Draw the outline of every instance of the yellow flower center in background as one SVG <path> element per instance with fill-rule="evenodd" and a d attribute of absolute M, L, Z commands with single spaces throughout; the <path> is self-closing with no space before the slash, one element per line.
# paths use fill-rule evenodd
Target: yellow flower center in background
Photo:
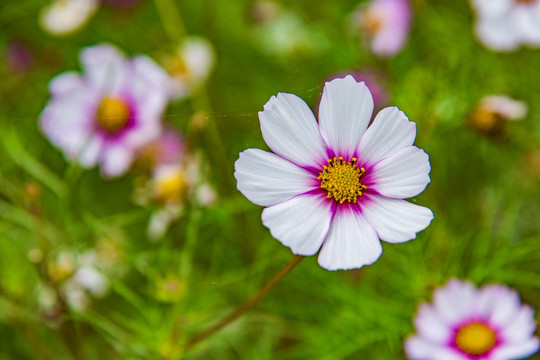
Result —
<path fill-rule="evenodd" d="M 159 176 L 155 179 L 155 190 L 156 198 L 160 201 L 167 203 L 176 202 L 181 201 L 184 197 L 188 186 L 184 172 L 179 168 L 172 171 L 166 173 Z"/>
<path fill-rule="evenodd" d="M 363 18 L 363 26 L 366 32 L 371 36 L 378 32 L 383 26 L 383 22 L 379 13 L 373 10 L 369 9 L 365 11 Z"/>
<path fill-rule="evenodd" d="M 457 347 L 466 353 L 472 355 L 482 355 L 492 349 L 496 342 L 496 334 L 491 328 L 480 322 L 473 322 L 460 328 L 456 336 L 456 343 Z"/>
<path fill-rule="evenodd" d="M 129 108 L 125 102 L 118 98 L 112 97 L 104 97 L 101 102 L 97 110 L 96 118 L 100 127 L 109 133 L 115 133 L 123 129 L 129 119 L 130 113 Z"/>
<path fill-rule="evenodd" d="M 356 164 L 356 158 L 353 158 L 351 162 L 344 161 L 342 157 L 336 157 L 328 160 L 328 166 L 323 166 L 323 170 L 319 174 L 318 178 L 321 182 L 320 187 L 328 192 L 327 198 L 333 198 L 338 202 L 342 204 L 346 201 L 356 203 L 357 199 L 367 187 L 361 183 L 361 178 L 364 172 L 364 168 L 358 168 Z"/>

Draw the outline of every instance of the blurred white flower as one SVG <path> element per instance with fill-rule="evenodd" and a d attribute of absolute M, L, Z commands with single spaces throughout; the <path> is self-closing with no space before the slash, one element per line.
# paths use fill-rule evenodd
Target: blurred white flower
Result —
<path fill-rule="evenodd" d="M 381 57 L 391 57 L 397 54 L 404 46 L 407 40 L 409 32 L 411 19 L 411 12 L 410 5 L 408 0 L 372 0 L 366 5 L 361 5 L 353 16 L 353 24 L 363 32 L 369 43 L 370 48 L 373 53 Z"/>
<path fill-rule="evenodd" d="M 54 35 L 63 35 L 71 33 L 79 29 L 84 25 L 85 25 L 98 8 L 100 1 L 98 0 L 55 0 L 41 11 L 40 24 L 44 30 Z"/>
<path fill-rule="evenodd" d="M 140 148 L 159 136 L 161 132 L 161 116 L 168 102 L 170 91 L 170 79 L 160 67 L 150 59 L 144 56 L 137 56 L 127 60 L 115 46 L 104 44 L 84 49 L 81 53 L 81 60 L 85 72 L 81 75 L 74 72 L 67 72 L 54 77 L 49 86 L 52 97 L 40 116 L 41 129 L 53 144 L 60 148 L 68 159 L 79 162 L 85 168 L 99 164 L 103 175 L 109 177 L 120 176 L 129 169 L 136 153 Z"/>
<path fill-rule="evenodd" d="M 534 47 L 540 47 L 540 0 L 471 0 L 473 8 L 475 9 L 477 17 L 477 21 L 475 25 L 475 31 L 478 38 L 484 45 L 493 50 L 500 51 L 512 51 L 517 49 L 521 45 L 526 45 Z"/>
<path fill-rule="evenodd" d="M 211 43 L 207 39 L 200 37 L 190 36 L 185 38 L 174 53 L 166 57 L 164 61 L 165 67 L 168 71 L 171 77 L 172 96 L 177 99 L 188 96 L 205 82 L 209 76 L 215 62 L 215 52 Z"/>
<path fill-rule="evenodd" d="M 476 131 L 485 134 L 502 138 L 506 136 L 508 121 L 513 121 L 523 119 L 527 114 L 528 109 L 526 104 L 521 101 L 515 100 L 504 95 L 490 95 L 482 98 L 477 106 L 471 114 L 469 121 L 469 125 Z"/>
<path fill-rule="evenodd" d="M 521 359 L 532 355 L 540 349 L 540 340 L 534 336 L 536 327 L 533 308 L 522 304 L 517 293 L 503 285 L 487 285 L 478 290 L 470 282 L 453 279 L 434 292 L 432 304 L 422 303 L 414 320 L 416 334 L 408 338 L 405 343 L 405 348 L 408 358 L 415 360 L 502 360 Z"/>
<path fill-rule="evenodd" d="M 405 114 L 395 107 L 385 108 L 379 112 L 369 128 L 374 105 L 371 93 L 363 82 L 358 83 L 350 76 L 326 82 L 319 108 L 319 123 L 304 101 L 294 95 L 281 93 L 271 98 L 259 114 L 263 139 L 274 153 L 252 148 L 242 152 L 235 164 L 235 175 L 238 189 L 253 203 L 263 206 L 262 220 L 273 236 L 297 254 L 308 256 L 319 252 L 318 261 L 321 266 L 329 270 L 358 268 L 375 262 L 383 252 L 380 240 L 392 243 L 400 243 L 416 238 L 416 233 L 426 228 L 434 217 L 431 210 L 404 200 L 422 192 L 429 182 L 430 163 L 427 153 L 413 145 L 416 134 L 416 124 L 409 121 Z"/>

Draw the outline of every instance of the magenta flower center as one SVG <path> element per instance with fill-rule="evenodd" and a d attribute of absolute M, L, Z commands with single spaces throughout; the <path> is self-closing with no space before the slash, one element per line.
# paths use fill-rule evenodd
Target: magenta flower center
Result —
<path fill-rule="evenodd" d="M 104 97 L 98 107 L 96 114 L 96 119 L 99 126 L 108 133 L 115 134 L 124 128 L 128 122 L 130 115 L 130 110 L 128 105 L 123 100 L 113 97 Z"/>
<path fill-rule="evenodd" d="M 341 204 L 346 201 L 356 203 L 357 199 L 367 187 L 361 183 L 361 179 L 365 171 L 364 167 L 359 169 L 356 163 L 357 159 L 353 157 L 352 162 L 344 161 L 342 157 L 335 157 L 332 159 L 328 159 L 328 166 L 323 166 L 323 170 L 319 174 L 318 178 L 321 182 L 320 187 L 321 188 L 327 191 L 327 198 L 333 198 Z"/>
<path fill-rule="evenodd" d="M 488 326 L 480 322 L 472 322 L 460 328 L 457 333 L 455 340 L 456 346 L 467 354 L 472 355 L 483 355 L 492 349 L 496 343 L 497 337 L 495 332 Z"/>
<path fill-rule="evenodd" d="M 538 0 L 514 0 L 518 3 L 530 4 L 535 2 Z"/>

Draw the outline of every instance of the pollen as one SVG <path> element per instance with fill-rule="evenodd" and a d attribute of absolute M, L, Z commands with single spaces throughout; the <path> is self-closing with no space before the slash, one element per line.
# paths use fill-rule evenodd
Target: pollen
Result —
<path fill-rule="evenodd" d="M 353 157 L 350 162 L 344 161 L 342 157 L 335 157 L 328 160 L 328 166 L 323 166 L 323 170 L 319 174 L 318 178 L 321 182 L 320 187 L 328 192 L 327 198 L 333 198 L 342 205 L 346 201 L 356 203 L 357 199 L 367 187 L 360 182 L 365 170 L 364 168 L 359 168 L 356 163 L 357 159 Z"/>
<path fill-rule="evenodd" d="M 128 105 L 121 99 L 113 97 L 104 97 L 101 102 L 97 110 L 96 117 L 97 122 L 102 129 L 111 134 L 117 133 L 125 127 L 130 117 L 130 111 Z"/>
<path fill-rule="evenodd" d="M 462 327 L 457 331 L 455 342 L 457 347 L 467 354 L 472 355 L 483 355 L 493 348 L 496 343 L 497 338 L 495 332 L 488 326 L 480 322 L 473 322 Z"/>

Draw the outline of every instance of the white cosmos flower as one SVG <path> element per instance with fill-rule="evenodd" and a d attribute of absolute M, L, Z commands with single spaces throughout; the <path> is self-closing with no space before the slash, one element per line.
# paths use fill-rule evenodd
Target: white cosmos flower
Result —
<path fill-rule="evenodd" d="M 501 360 L 521 359 L 536 353 L 540 347 L 540 340 L 534 336 L 536 326 L 533 309 L 527 305 L 522 305 L 518 294 L 504 285 L 487 285 L 478 290 L 469 282 L 450 280 L 446 285 L 435 291 L 432 304 L 423 303 L 419 306 L 418 313 L 414 320 L 416 334 L 407 339 L 404 347 L 409 359 L 418 360 Z"/>
<path fill-rule="evenodd" d="M 536 47 L 540 47 L 540 0 L 471 0 L 477 15 L 477 22 L 475 26 L 476 33 L 481 42 L 491 49 L 499 51 L 509 51 L 516 50 L 521 44 Z"/>
<path fill-rule="evenodd" d="M 99 0 L 55 0 L 42 11 L 40 19 L 40 23 L 43 29 L 54 35 L 65 35 L 80 29 L 90 18 L 94 14 L 97 9 L 99 4 Z"/>
<path fill-rule="evenodd" d="M 235 165 L 238 188 L 251 202 L 266 207 L 262 214 L 263 224 L 270 229 L 272 235 L 296 254 L 313 255 L 320 250 L 318 261 L 321 266 L 330 270 L 359 268 L 376 261 L 382 252 L 380 240 L 392 243 L 404 242 L 416 238 L 416 233 L 427 227 L 433 218 L 431 210 L 402 200 L 416 195 L 423 191 L 429 182 L 430 164 L 426 152 L 412 145 L 416 134 L 416 124 L 409 121 L 404 113 L 393 107 L 383 109 L 368 128 L 374 107 L 372 96 L 363 82 L 357 83 L 351 75 L 326 83 L 320 106 L 318 123 L 306 103 L 295 95 L 281 93 L 271 98 L 259 115 L 263 138 L 274 153 L 252 148 L 242 152 Z"/>

